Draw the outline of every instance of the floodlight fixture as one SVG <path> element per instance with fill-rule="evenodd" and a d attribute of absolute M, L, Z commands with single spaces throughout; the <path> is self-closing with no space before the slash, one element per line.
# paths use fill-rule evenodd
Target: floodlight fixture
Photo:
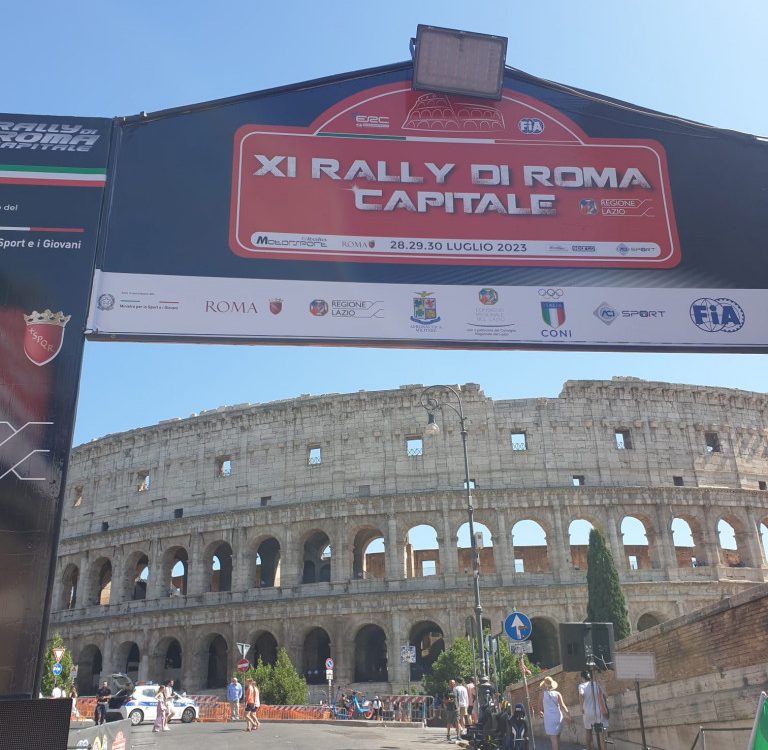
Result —
<path fill-rule="evenodd" d="M 501 96 L 508 38 L 504 37 L 419 24 L 413 50 L 414 58 L 413 89 L 499 100 Z"/>

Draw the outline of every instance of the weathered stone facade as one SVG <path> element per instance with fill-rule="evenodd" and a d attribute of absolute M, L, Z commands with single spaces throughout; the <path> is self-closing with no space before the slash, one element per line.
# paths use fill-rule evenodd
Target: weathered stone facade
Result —
<path fill-rule="evenodd" d="M 457 532 L 467 521 L 463 457 L 458 421 L 450 411 L 437 415 L 443 432 L 436 438 L 420 440 L 426 420 L 418 385 L 395 390 L 299 398 L 267 404 L 233 406 L 103 438 L 74 449 L 71 460 L 50 629 L 61 632 L 80 666 L 80 692 L 88 692 L 97 676 L 128 669 L 141 679 L 175 677 L 187 691 L 218 687 L 238 660 L 237 641 L 252 644 L 250 655 L 271 659 L 283 645 L 296 664 L 322 685 L 325 657 L 334 657 L 336 683 L 367 682 L 371 688 L 400 687 L 408 678 L 398 648 L 409 641 L 419 646 L 415 677 L 443 646 L 462 634 L 473 606 L 469 552 L 457 546 Z M 581 518 L 604 531 L 620 571 L 633 632 L 685 613 L 767 579 L 760 524 L 768 520 L 768 400 L 764 394 L 616 378 L 611 381 L 568 381 L 559 398 L 493 401 L 472 383 L 460 388 L 469 423 L 469 454 L 476 522 L 487 526 L 493 541 L 481 554 L 482 611 L 496 633 L 507 613 L 516 607 L 534 618 L 534 658 L 549 667 L 559 661 L 556 622 L 583 619 L 586 606 L 586 548 L 569 542 L 569 524 Z M 433 526 L 439 550 L 412 549 L 407 532 L 420 524 Z M 643 523 L 648 544 L 622 545 L 622 521 L 628 516 Z M 535 521 L 546 535 L 546 546 L 532 546 L 514 530 L 519 521 Z M 687 522 L 695 546 L 674 545 L 672 519 Z M 733 528 L 738 550 L 720 548 L 717 525 L 725 520 Z M 376 539 L 383 540 L 384 552 L 367 549 Z"/>

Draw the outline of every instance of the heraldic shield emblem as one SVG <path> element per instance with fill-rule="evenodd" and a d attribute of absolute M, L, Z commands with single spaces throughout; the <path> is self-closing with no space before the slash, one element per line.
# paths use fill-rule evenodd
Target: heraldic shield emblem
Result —
<path fill-rule="evenodd" d="M 41 313 L 34 311 L 28 315 L 24 315 L 26 326 L 24 337 L 24 351 L 29 361 L 38 366 L 42 366 L 53 360 L 58 354 L 62 346 L 65 327 L 71 316 L 65 314 L 60 311 L 55 313 L 47 309 Z"/>
<path fill-rule="evenodd" d="M 417 296 L 413 297 L 413 314 L 410 319 L 412 322 L 424 325 L 430 325 L 441 321 L 437 314 L 437 301 L 435 295 L 431 292 L 415 292 Z"/>
<path fill-rule="evenodd" d="M 553 328 L 557 328 L 563 324 L 566 318 L 564 302 L 557 302 L 549 301 L 541 303 L 542 318 L 547 325 Z"/>

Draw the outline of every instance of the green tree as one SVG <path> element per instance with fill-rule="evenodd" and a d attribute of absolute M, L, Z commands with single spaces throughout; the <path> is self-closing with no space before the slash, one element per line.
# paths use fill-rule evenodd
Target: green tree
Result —
<path fill-rule="evenodd" d="M 443 695 L 448 691 L 450 679 L 468 678 L 473 675 L 472 646 L 467 638 L 457 638 L 449 648 L 441 653 L 433 663 L 430 672 L 425 675 L 422 682 L 426 693 L 432 695 L 438 694 Z"/>
<path fill-rule="evenodd" d="M 449 690 L 449 680 L 463 678 L 467 680 L 474 677 L 472 653 L 472 644 L 467 638 L 458 638 L 449 649 L 440 654 L 433 664 L 430 672 L 425 675 L 422 682 L 425 692 L 432 695 L 437 694 L 443 695 Z M 493 671 L 493 682 L 499 681 L 498 687 L 503 690 L 507 685 L 518 682 L 521 678 L 520 663 L 519 657 L 511 652 L 506 639 L 499 639 L 498 652 L 501 663 L 500 675 L 496 674 L 498 665 L 495 659 L 492 667 Z M 532 673 L 537 673 L 541 670 L 531 664 L 525 656 L 525 664 Z"/>
<path fill-rule="evenodd" d="M 590 533 L 587 561 L 588 565 L 587 580 L 588 593 L 587 622 L 611 622 L 614 626 L 614 636 L 616 640 L 625 639 L 630 633 L 630 629 L 625 599 L 620 585 L 619 578 L 612 555 L 601 532 L 593 528 Z"/>
<path fill-rule="evenodd" d="M 275 665 L 266 664 L 259 658 L 257 664 L 244 673 L 235 673 L 236 677 L 244 683 L 245 679 L 253 679 L 259 689 L 261 702 L 270 705 L 293 705 L 306 704 L 308 700 L 308 689 L 306 681 L 295 669 L 285 649 L 281 648 L 278 653 Z"/>
<path fill-rule="evenodd" d="M 59 633 L 55 633 L 48 643 L 44 658 L 43 672 L 41 682 L 41 691 L 44 696 L 50 696 L 52 691 L 55 686 L 63 687 L 67 692 L 72 682 L 71 674 L 73 666 L 72 658 L 69 649 L 65 650 L 64 654 L 61 659 L 62 673 L 57 677 L 53 675 L 53 667 L 56 662 L 53 651 L 54 648 L 65 648 L 63 640 Z"/>

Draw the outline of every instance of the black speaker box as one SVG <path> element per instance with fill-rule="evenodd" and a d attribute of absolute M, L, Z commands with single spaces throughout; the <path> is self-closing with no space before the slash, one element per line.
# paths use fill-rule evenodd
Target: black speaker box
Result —
<path fill-rule="evenodd" d="M 612 623 L 560 623 L 559 628 L 560 649 L 563 669 L 566 672 L 580 672 L 589 668 L 592 660 L 596 669 L 602 671 L 613 668 L 614 637 Z"/>

